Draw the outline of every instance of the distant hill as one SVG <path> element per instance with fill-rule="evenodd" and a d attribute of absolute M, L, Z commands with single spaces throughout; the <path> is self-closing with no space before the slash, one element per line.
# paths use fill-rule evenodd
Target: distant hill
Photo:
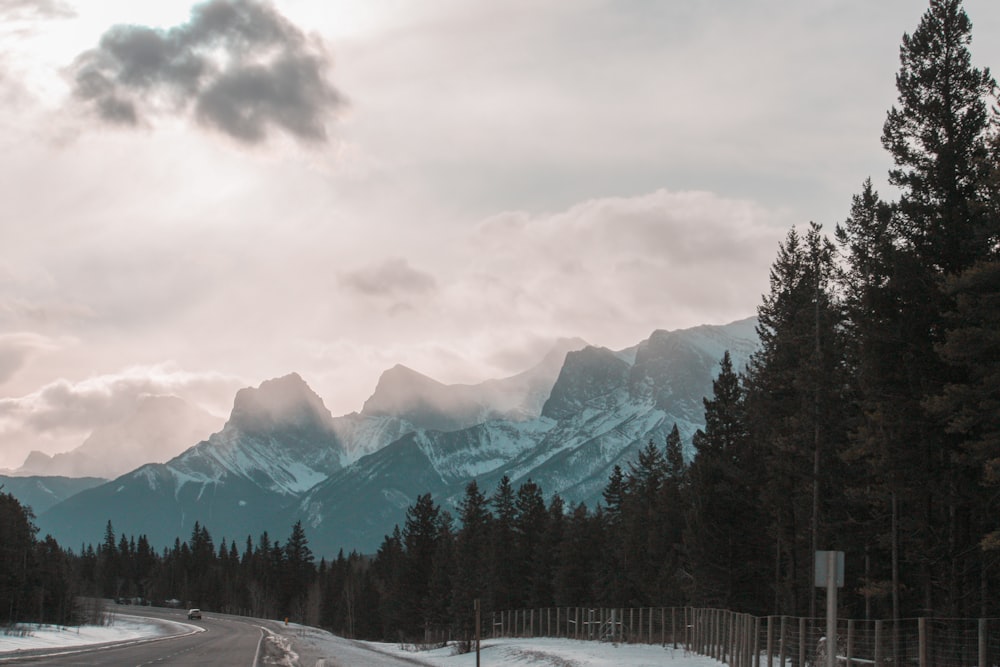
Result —
<path fill-rule="evenodd" d="M 78 493 L 105 483 L 107 479 L 92 477 L 85 477 L 77 478 L 54 476 L 12 476 L 0 475 L 0 493 L 8 493 L 14 496 L 23 505 L 29 506 L 37 515 L 47 510 L 54 505 L 73 496 Z"/>

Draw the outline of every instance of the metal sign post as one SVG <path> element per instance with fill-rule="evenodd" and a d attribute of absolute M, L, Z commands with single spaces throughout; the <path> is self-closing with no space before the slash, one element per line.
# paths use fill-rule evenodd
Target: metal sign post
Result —
<path fill-rule="evenodd" d="M 827 604 L 826 655 L 826 667 L 836 667 L 837 651 L 837 588 L 844 586 L 844 552 L 838 551 L 816 551 L 815 556 L 815 585 L 819 587 L 825 586 L 827 590 Z"/>

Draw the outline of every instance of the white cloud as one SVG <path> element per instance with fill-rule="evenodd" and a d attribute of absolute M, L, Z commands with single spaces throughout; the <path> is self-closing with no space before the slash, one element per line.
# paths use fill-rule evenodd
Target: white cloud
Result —
<path fill-rule="evenodd" d="M 246 384 L 238 379 L 212 372 L 186 372 L 172 364 L 161 364 L 154 366 L 134 366 L 113 374 L 97 375 L 75 382 L 63 379 L 51 382 L 31 393 L 20 397 L 0 398 L 0 466 L 16 467 L 32 448 L 51 454 L 79 446 L 95 426 L 119 420 L 133 412 L 140 398 L 151 395 L 176 395 L 226 416 L 236 390 Z"/>
<path fill-rule="evenodd" d="M 60 347 L 59 343 L 45 336 L 27 332 L 0 334 L 0 387 L 9 380 L 35 355 Z"/>

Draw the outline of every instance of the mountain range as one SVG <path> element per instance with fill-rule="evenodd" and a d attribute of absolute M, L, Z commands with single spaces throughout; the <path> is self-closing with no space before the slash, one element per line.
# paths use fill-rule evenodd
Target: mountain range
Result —
<path fill-rule="evenodd" d="M 238 391 L 230 418 L 220 430 L 164 463 L 147 463 L 108 482 L 83 490 L 39 513 L 37 525 L 68 547 L 99 541 L 109 520 L 118 534 L 146 535 L 154 546 L 163 547 L 190 536 L 195 520 L 207 527 L 215 539 L 243 542 L 265 530 L 280 539 L 297 519 L 303 521 L 314 553 L 329 557 L 340 549 L 372 552 L 405 516 L 406 509 L 424 492 L 451 511 L 471 479 L 488 495 L 504 475 L 516 486 L 531 478 L 548 494 L 558 493 L 568 502 L 596 505 L 614 465 L 626 466 L 650 439 L 661 446 L 675 422 L 686 442 L 703 423 L 703 398 L 707 396 L 725 350 L 740 369 L 757 345 L 754 318 L 726 325 L 657 332 L 633 347 L 617 351 L 585 345 L 581 340 L 562 340 L 538 365 L 518 375 L 473 385 L 446 385 L 400 365 L 385 372 L 360 412 L 334 418 L 305 381 L 295 373 Z"/>

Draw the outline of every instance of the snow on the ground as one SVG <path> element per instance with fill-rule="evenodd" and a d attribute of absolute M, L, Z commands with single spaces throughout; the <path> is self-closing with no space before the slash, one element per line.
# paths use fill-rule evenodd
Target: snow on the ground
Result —
<path fill-rule="evenodd" d="M 667 665 L 674 667 L 719 667 L 720 663 L 714 659 L 686 653 L 683 648 L 662 647 L 658 645 L 628 644 L 616 644 L 604 642 L 553 638 L 499 638 L 482 641 L 480 650 L 481 664 L 496 667 L 648 667 Z M 416 651 L 412 648 L 395 644 L 372 644 L 378 651 L 417 659 L 435 667 L 473 667 L 477 664 L 475 651 L 465 654 L 455 654 L 453 646 L 425 651 Z"/>
<path fill-rule="evenodd" d="M 617 644 L 594 641 L 548 638 L 497 638 L 484 640 L 481 645 L 481 665 L 491 667 L 655 667 L 720 667 L 723 663 L 713 659 L 688 653 L 682 648 L 663 647 L 659 645 Z M 413 645 L 348 640 L 320 629 L 291 623 L 275 626 L 276 632 L 291 640 L 300 667 L 328 664 L 325 660 L 352 659 L 348 664 L 379 665 L 378 654 L 396 656 L 431 667 L 475 667 L 476 653 L 457 654 L 453 643 L 440 648 L 424 650 Z M 367 647 L 377 653 L 358 653 L 358 647 Z"/>
<path fill-rule="evenodd" d="M 620 644 L 593 641 L 547 638 L 499 638 L 484 640 L 481 645 L 481 664 L 493 667 L 650 667 L 668 665 L 672 667 L 718 667 L 722 663 L 710 658 L 686 653 L 682 648 L 662 647 L 658 645 Z M 71 627 L 43 626 L 24 624 L 17 626 L 22 632 L 0 630 L 0 655 L 21 651 L 79 647 L 85 645 L 159 637 L 168 633 L 165 623 L 139 617 L 117 614 L 112 625 Z M 309 667 L 325 656 L 336 656 L 346 643 L 368 647 L 377 652 L 412 659 L 433 667 L 475 667 L 476 651 L 458 655 L 453 645 L 423 651 L 412 645 L 371 642 L 350 642 L 320 629 L 291 624 L 274 623 L 272 627 L 279 638 L 290 640 L 284 650 L 296 664 Z"/>
<path fill-rule="evenodd" d="M 127 615 L 115 614 L 112 624 L 104 626 L 87 625 L 76 627 L 29 624 L 19 624 L 11 628 L 0 628 L 0 654 L 17 651 L 72 647 L 145 638 L 159 637 L 167 632 L 163 623 L 156 623 L 148 619 Z"/>

